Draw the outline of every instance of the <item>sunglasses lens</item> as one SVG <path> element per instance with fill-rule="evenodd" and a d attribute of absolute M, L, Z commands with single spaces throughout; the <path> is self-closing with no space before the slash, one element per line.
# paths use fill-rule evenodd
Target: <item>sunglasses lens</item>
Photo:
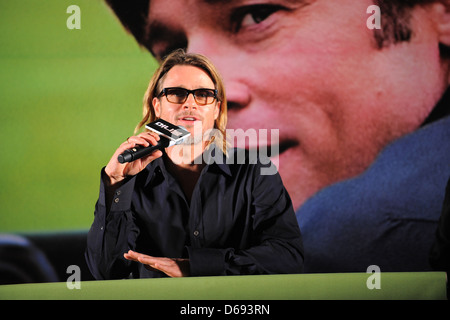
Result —
<path fill-rule="evenodd" d="M 167 88 L 163 90 L 163 92 L 169 102 L 176 104 L 181 104 L 186 101 L 189 94 L 193 93 L 195 101 L 199 105 L 203 105 L 210 104 L 214 102 L 216 98 L 216 91 L 212 89 L 203 89 L 189 90 L 182 88 Z"/>
<path fill-rule="evenodd" d="M 168 101 L 172 103 L 180 104 L 185 102 L 189 93 L 188 94 L 187 90 L 180 88 L 170 88 L 166 90 L 166 96 Z"/>

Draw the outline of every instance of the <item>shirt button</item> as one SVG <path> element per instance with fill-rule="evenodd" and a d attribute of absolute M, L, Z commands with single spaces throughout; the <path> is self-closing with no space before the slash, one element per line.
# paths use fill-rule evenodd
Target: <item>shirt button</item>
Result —
<path fill-rule="evenodd" d="M 196 238 L 199 234 L 199 231 L 195 230 L 193 233 Z"/>
<path fill-rule="evenodd" d="M 121 190 L 117 190 L 116 192 L 116 196 L 117 194 L 118 196 L 121 194 Z"/>
<path fill-rule="evenodd" d="M 114 201 L 116 203 L 118 203 L 120 201 L 119 198 L 115 198 Z"/>

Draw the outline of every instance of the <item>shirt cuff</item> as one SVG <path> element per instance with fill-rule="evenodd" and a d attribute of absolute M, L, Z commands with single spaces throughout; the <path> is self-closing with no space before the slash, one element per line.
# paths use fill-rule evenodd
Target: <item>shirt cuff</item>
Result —
<path fill-rule="evenodd" d="M 131 208 L 132 195 L 134 190 L 135 180 L 135 175 L 129 178 L 115 190 L 111 200 L 110 212 L 117 211 L 125 211 Z M 106 206 L 106 188 L 107 188 L 105 183 L 106 175 L 103 168 L 101 172 L 100 194 L 99 201 L 100 205 Z"/>
<path fill-rule="evenodd" d="M 204 248 L 200 248 L 186 247 L 189 256 L 190 268 L 190 276 L 213 276 L 224 275 L 225 265 L 225 257 L 228 250 L 222 249 Z"/>

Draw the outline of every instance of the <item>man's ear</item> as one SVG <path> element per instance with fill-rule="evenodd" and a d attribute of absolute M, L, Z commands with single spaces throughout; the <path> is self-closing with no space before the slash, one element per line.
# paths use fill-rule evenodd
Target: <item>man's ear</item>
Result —
<path fill-rule="evenodd" d="M 158 118 L 160 118 L 161 110 L 160 106 L 160 102 L 158 98 L 154 97 L 156 98 L 153 98 L 152 103 L 155 112 L 155 116 Z"/>
<path fill-rule="evenodd" d="M 216 120 L 218 117 L 220 113 L 221 104 L 220 100 L 215 107 L 214 114 L 214 119 Z"/>
<path fill-rule="evenodd" d="M 441 0 L 431 4 L 433 12 L 433 17 L 436 25 L 436 29 L 438 33 L 439 42 L 444 45 L 450 47 L 450 0 Z"/>

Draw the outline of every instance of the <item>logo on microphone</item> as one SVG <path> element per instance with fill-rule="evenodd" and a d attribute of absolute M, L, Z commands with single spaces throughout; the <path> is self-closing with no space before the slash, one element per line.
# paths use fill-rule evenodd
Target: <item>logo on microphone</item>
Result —
<path fill-rule="evenodd" d="M 174 125 L 162 119 L 153 122 L 146 125 L 146 128 L 155 132 L 159 135 L 161 135 L 175 142 L 178 142 L 186 137 L 190 135 L 190 132 L 188 131 L 183 127 Z"/>
<path fill-rule="evenodd" d="M 172 135 L 174 135 L 178 137 L 186 133 L 184 133 L 179 131 L 178 128 L 179 127 L 171 127 L 166 123 L 160 122 L 162 121 L 158 121 L 154 123 L 154 125 L 161 128 L 165 130 Z"/>

